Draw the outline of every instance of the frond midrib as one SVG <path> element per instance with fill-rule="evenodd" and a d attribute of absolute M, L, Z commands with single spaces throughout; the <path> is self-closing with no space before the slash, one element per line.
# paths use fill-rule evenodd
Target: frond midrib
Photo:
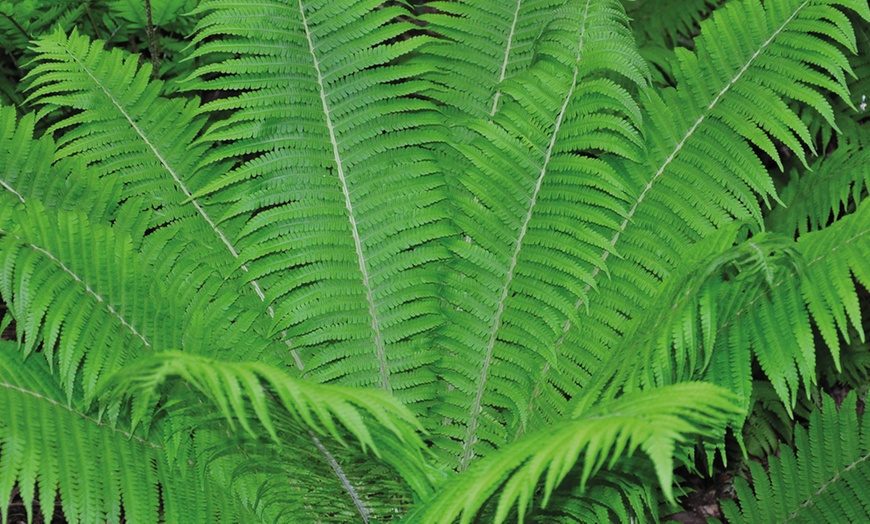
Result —
<path fill-rule="evenodd" d="M 564 99 L 556 120 L 526 214 L 515 244 L 514 251 L 510 260 L 505 280 L 494 317 L 485 352 L 483 364 L 476 394 L 472 407 L 467 436 L 463 444 L 463 455 L 458 470 L 465 471 L 473 458 L 473 445 L 480 415 L 482 410 L 481 406 L 489 369 L 493 356 L 493 352 L 505 307 L 505 303 L 509 293 L 525 236 L 532 218 L 539 193 L 542 187 L 563 120 L 579 79 L 579 65 L 575 63 L 570 87 Z M 592 0 L 587 0 L 584 12 L 584 19 L 580 22 L 581 32 L 579 37 L 576 62 L 579 62 L 583 52 L 590 4 Z M 521 1 L 519 0 L 517 5 L 518 9 Z"/>
<path fill-rule="evenodd" d="M 517 0 L 515 9 L 508 37 L 506 41 L 505 49 L 502 64 L 500 70 L 497 86 L 501 84 L 505 80 L 507 68 L 511 51 L 513 46 L 513 41 L 521 7 L 523 0 Z M 493 97 L 493 101 L 491 109 L 489 113 L 490 117 L 494 116 L 498 108 L 498 104 L 502 91 L 500 87 L 498 87 Z"/>
<path fill-rule="evenodd" d="M 225 233 L 209 215 L 201 204 L 189 189 L 178 174 L 131 116 L 107 88 L 81 60 L 69 51 L 68 47 L 64 45 L 64 51 L 89 77 L 103 92 L 121 114 L 163 167 L 170 175 L 174 182 L 197 212 L 217 236 L 233 258 L 237 260 L 240 255 Z M 249 284 L 262 303 L 266 298 L 261 286 L 257 280 L 251 280 Z M 303 369 L 304 365 L 290 341 L 285 340 L 299 370 Z M 275 315 L 274 310 L 270 304 L 266 310 L 272 319 Z M 239 268 L 246 273 L 250 270 L 243 263 Z M 146 340 L 146 346 L 151 346 Z M 136 333 L 141 338 L 145 339 Z"/>
<path fill-rule="evenodd" d="M 337 172 L 341 185 L 350 224 L 363 284 L 365 290 L 378 362 L 381 381 L 381 388 L 388 393 L 393 392 L 390 383 L 383 338 L 380 328 L 380 324 L 375 304 L 366 260 L 350 194 L 350 190 L 344 170 L 344 163 L 340 152 L 325 86 L 319 60 L 315 50 L 315 46 L 302 0 L 298 0 L 300 14 L 314 68 L 317 75 L 318 88 Z"/>

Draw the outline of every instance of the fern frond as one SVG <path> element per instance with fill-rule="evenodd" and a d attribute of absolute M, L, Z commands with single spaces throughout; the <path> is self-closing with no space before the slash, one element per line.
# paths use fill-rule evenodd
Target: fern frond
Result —
<path fill-rule="evenodd" d="M 181 353 L 162 353 L 138 361 L 117 374 L 109 384 L 109 397 L 132 398 L 134 429 L 141 421 L 150 425 L 155 405 L 175 419 L 173 425 L 187 433 L 214 426 L 216 412 L 228 425 L 210 436 L 199 434 L 197 446 L 203 454 L 225 462 L 218 469 L 232 468 L 244 485 L 235 488 L 243 491 L 247 485 L 256 496 L 258 512 L 270 516 L 283 507 L 275 502 L 292 500 L 295 507 L 322 497 L 324 501 L 335 494 L 335 481 L 340 480 L 361 516 L 365 516 L 377 501 L 364 504 L 360 490 L 366 490 L 366 484 L 353 485 L 360 475 L 373 477 L 382 489 L 388 490 L 390 476 L 398 472 L 403 485 L 410 487 L 417 496 L 427 496 L 432 490 L 431 472 L 424 462 L 422 452 L 425 446 L 416 431 L 421 428 L 408 409 L 381 391 L 316 384 L 293 378 L 285 372 L 261 363 L 225 363 Z M 184 399 L 186 388 L 204 396 L 208 404 Z M 348 453 L 348 435 L 362 448 L 362 453 Z M 363 459 L 368 448 L 384 462 L 380 465 Z M 329 512 L 328 506 L 312 508 L 319 515 Z M 173 387 L 180 382 L 186 387 Z M 161 399 L 166 394 L 165 408 Z M 307 482 L 298 482 L 301 475 Z M 281 484 L 294 478 L 287 486 Z M 384 504 L 394 504 L 386 498 Z M 332 504 L 342 505 L 346 500 Z"/>
<path fill-rule="evenodd" d="M 788 234 L 803 234 L 807 232 L 822 229 L 860 203 L 870 187 L 870 153 L 867 148 L 867 140 L 859 137 L 867 130 L 859 128 L 854 130 L 858 140 L 844 140 L 841 134 L 837 150 L 813 163 L 812 170 L 802 173 L 799 178 L 793 174 L 791 182 L 784 189 L 781 196 L 784 205 L 777 206 L 765 220 L 769 228 Z"/>
<path fill-rule="evenodd" d="M 444 194 L 432 153 L 422 146 L 441 137 L 432 130 L 437 120 L 431 103 L 413 96 L 427 85 L 416 77 L 422 70 L 405 59 L 428 39 L 424 37 L 403 38 L 416 27 L 402 20 L 409 12 L 400 4 L 383 5 L 379 0 L 347 0 L 339 2 L 269 1 L 239 7 L 237 2 L 219 1 L 203 2 L 198 9 L 204 14 L 194 41 L 200 45 L 194 56 L 219 56 L 229 49 L 239 56 L 197 70 L 190 88 L 224 90 L 239 94 L 206 105 L 204 111 L 233 111 L 232 115 L 210 127 L 203 140 L 209 143 L 229 141 L 233 144 L 216 149 L 207 162 L 237 162 L 236 167 L 201 191 L 232 204 L 221 220 L 239 219 L 245 223 L 233 241 L 238 243 L 242 267 L 251 268 L 247 278 L 261 282 L 274 333 L 280 333 L 298 353 L 306 374 L 315 381 L 379 387 L 412 404 L 431 397 L 434 376 L 425 367 L 436 358 L 429 346 L 429 332 L 439 323 L 436 263 L 448 254 L 436 241 L 452 232 L 442 205 Z"/>
<path fill-rule="evenodd" d="M 856 415 L 856 394 L 850 394 L 838 409 L 831 397 L 823 397 L 822 409 L 812 414 L 808 429 L 799 428 L 795 430 L 795 449 L 781 447 L 779 456 L 769 456 L 769 472 L 757 463 L 751 461 L 752 488 L 744 478 L 737 478 L 734 483 L 739 503 L 729 500 L 723 501 L 723 511 L 729 522 L 797 522 L 818 523 L 863 522 L 870 519 L 870 508 L 867 504 L 866 494 L 870 486 L 870 418 Z"/>
<path fill-rule="evenodd" d="M 138 58 L 116 49 L 106 52 L 101 41 L 92 41 L 74 31 L 68 36 L 58 32 L 36 41 L 37 62 L 27 78 L 30 82 L 30 101 L 41 106 L 39 117 L 49 115 L 58 107 L 72 110 L 55 121 L 49 131 L 65 130 L 58 142 L 57 158 L 75 157 L 87 164 L 98 176 L 123 187 L 121 208 L 115 214 L 150 214 L 149 228 L 159 228 L 175 221 L 184 221 L 189 235 L 209 235 L 232 250 L 224 234 L 215 224 L 204 204 L 190 197 L 208 178 L 209 174 L 195 169 L 205 147 L 191 147 L 191 143 L 206 120 L 196 117 L 198 102 L 166 99 L 160 96 L 162 82 L 149 82 L 150 64 L 138 65 Z"/>
<path fill-rule="evenodd" d="M 130 231 L 133 245 L 154 257 L 153 266 L 161 269 L 156 277 L 184 298 L 176 303 L 191 316 L 205 313 L 198 306 L 216 296 L 236 297 L 220 308 L 264 312 L 264 294 L 257 280 L 242 280 L 248 268 L 238 264 L 239 252 L 231 237 L 239 225 L 216 223 L 222 207 L 203 198 L 193 198 L 191 194 L 215 177 L 216 171 L 196 167 L 207 147 L 203 145 L 191 145 L 206 120 L 197 114 L 198 102 L 160 97 L 162 83 L 149 81 L 150 72 L 148 64 L 139 65 L 137 59 L 116 49 L 106 52 L 101 41 L 92 41 L 74 32 L 68 36 L 58 33 L 40 40 L 36 47 L 38 63 L 30 73 L 31 87 L 30 99 L 42 105 L 41 115 L 51 115 L 54 108 L 69 108 L 50 130 L 66 130 L 59 139 L 57 156 L 85 164 L 93 185 L 117 186 L 119 193 L 107 212 L 116 225 Z M 222 316 L 227 322 L 214 321 L 210 327 L 231 340 L 260 319 L 250 318 L 233 325 L 233 316 Z M 252 329 L 259 333 L 266 329 L 255 325 Z M 224 166 L 211 166 L 217 171 Z"/>
<path fill-rule="evenodd" d="M 754 1 L 730 2 L 704 22 L 693 52 L 678 48 L 677 88 L 650 92 L 646 105 L 650 118 L 647 160 L 630 173 L 635 183 L 630 190 L 632 197 L 626 218 L 599 255 L 610 266 L 610 280 L 595 279 L 599 292 L 580 305 L 589 308 L 581 329 L 572 326 L 560 346 L 560 364 L 567 379 L 583 385 L 598 366 L 595 359 L 620 361 L 633 358 L 612 349 L 619 345 L 625 320 L 638 317 L 652 305 L 651 299 L 664 278 L 671 273 L 691 245 L 736 218 L 760 225 L 762 218 L 757 196 L 766 201 L 775 194 L 772 182 L 754 148 L 780 162 L 774 141 L 782 142 L 804 160 L 804 148 L 812 150 L 812 140 L 805 125 L 785 103 L 786 97 L 808 105 L 834 126 L 832 109 L 826 98 L 828 91 L 848 99 L 845 77 L 851 70 L 840 46 L 855 52 L 854 35 L 842 9 L 851 9 L 870 19 L 866 2 L 769 1 L 764 5 Z M 613 250 L 623 258 L 608 257 Z M 816 34 L 828 35 L 829 40 L 818 38 Z"/>
<path fill-rule="evenodd" d="M 14 485 L 18 485 L 26 506 L 30 509 L 38 491 L 39 505 L 46 523 L 50 520 L 59 493 L 65 519 L 70 523 L 111 522 L 158 522 L 161 515 L 168 522 L 233 522 L 249 517 L 233 498 L 191 470 L 186 474 L 168 462 L 161 443 L 119 426 L 113 426 L 88 413 L 77 401 L 70 403 L 54 379 L 44 360 L 31 357 L 24 362 L 13 343 L 3 341 L 0 345 L 0 434 L 0 496 L 7 501 Z M 7 505 L 0 506 L 0 520 L 7 521 Z"/>
<path fill-rule="evenodd" d="M 652 0 L 635 0 L 624 2 L 627 14 L 631 18 L 633 31 L 638 38 L 638 43 L 642 50 L 647 47 L 652 46 L 670 49 L 680 46 L 697 36 L 700 23 L 708 17 L 715 7 L 723 3 L 722 0 L 676 0 L 663 3 Z"/>
<path fill-rule="evenodd" d="M 713 385 L 698 383 L 685 383 L 631 394 L 606 402 L 577 418 L 558 422 L 546 430 L 528 434 L 475 463 L 467 470 L 448 480 L 431 499 L 408 517 L 414 522 L 433 523 L 471 522 L 484 503 L 500 488 L 497 510 L 492 522 L 498 524 L 504 521 L 513 505 L 518 504 L 519 522 L 523 522 L 524 514 L 532 501 L 539 479 L 545 478 L 541 504 L 545 506 L 554 490 L 579 461 L 579 480 L 581 489 L 600 468 L 613 466 L 621 455 L 630 455 L 639 448 L 651 459 L 665 496 L 673 501 L 672 482 L 675 445 L 696 434 L 723 434 L 725 425 L 739 411 L 726 391 Z"/>
<path fill-rule="evenodd" d="M 425 4 L 427 11 L 420 16 L 427 28 L 443 37 L 427 45 L 422 51 L 432 70 L 427 76 L 435 85 L 431 95 L 449 107 L 458 110 L 465 116 L 476 118 L 494 115 L 500 104 L 502 83 L 527 67 L 533 59 L 535 43 L 552 19 L 553 9 L 566 4 L 565 0 L 500 0 L 489 2 L 437 1 Z M 488 31 L 480 31 L 483 26 Z"/>
<path fill-rule="evenodd" d="M 118 369 L 131 359 L 155 347 L 179 347 L 181 339 L 179 318 L 166 314 L 173 311 L 169 297 L 162 304 L 152 298 L 152 290 L 162 295 L 149 281 L 148 275 L 128 236 L 116 233 L 111 227 L 91 223 L 84 215 L 67 212 L 54 213 L 43 208 L 38 201 L 31 200 L 26 208 L 7 208 L 0 220 L 0 253 L 3 269 L 0 292 L 16 320 L 25 355 L 40 346 L 50 364 L 57 365 L 60 380 L 70 397 L 79 372 L 86 399 L 92 399 L 102 375 Z"/>
<path fill-rule="evenodd" d="M 725 335 L 718 337 L 707 379 L 736 391 L 748 392 L 751 380 L 749 369 L 751 355 L 755 356 L 786 408 L 790 413 L 801 379 L 807 388 L 815 382 L 817 353 L 813 325 L 818 330 L 831 355 L 835 368 L 839 371 L 841 340 L 849 344 L 856 333 L 861 342 L 865 341 L 856 283 L 870 290 L 870 276 L 866 269 L 866 261 L 870 253 L 870 203 L 865 199 L 855 212 L 824 229 L 802 235 L 796 243 L 797 267 L 782 266 L 775 274 L 771 283 L 758 280 L 733 287 L 721 299 L 730 305 L 718 328 Z"/>
<path fill-rule="evenodd" d="M 596 256 L 624 213 L 625 202 L 620 171 L 603 157 L 641 158 L 640 113 L 628 90 L 608 76 L 627 78 L 629 86 L 645 82 L 643 61 L 633 49 L 623 11 L 616 1 L 579 2 L 544 34 L 536 64 L 504 85 L 501 107 L 491 120 L 470 120 L 461 134 L 469 135 L 468 142 L 453 146 L 473 167 L 458 180 L 462 191 L 454 200 L 458 213 L 454 220 L 465 237 L 455 239 L 452 248 L 456 256 L 447 279 L 448 322 L 439 341 L 448 353 L 441 360 L 443 374 L 451 388 L 439 410 L 455 427 L 436 428 L 450 437 L 438 441 L 463 470 L 473 459 L 504 443 L 524 427 L 534 388 L 532 380 L 552 359 L 552 349 L 544 343 L 559 336 L 567 318 L 573 318 L 576 300 L 598 272 L 606 269 Z"/>

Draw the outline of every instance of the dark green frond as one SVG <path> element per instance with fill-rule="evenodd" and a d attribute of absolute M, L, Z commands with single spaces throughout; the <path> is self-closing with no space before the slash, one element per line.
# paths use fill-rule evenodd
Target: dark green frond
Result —
<path fill-rule="evenodd" d="M 735 485 L 739 504 L 730 500 L 723 501 L 724 515 L 731 522 L 804 522 L 814 524 L 852 522 L 865 522 L 870 520 L 870 508 L 865 497 L 870 487 L 870 418 L 856 415 L 856 395 L 851 393 L 838 409 L 831 397 L 823 397 L 822 410 L 812 413 L 808 429 L 799 428 L 795 430 L 795 449 L 782 447 L 778 456 L 770 456 L 768 471 L 755 461 L 750 463 L 752 486 L 743 478 L 736 478 Z"/>
<path fill-rule="evenodd" d="M 784 205 L 777 206 L 766 219 L 766 224 L 772 229 L 789 234 L 800 234 L 823 228 L 843 214 L 854 208 L 864 197 L 870 186 L 870 151 L 867 147 L 870 142 L 866 139 L 848 142 L 841 137 L 839 147 L 832 153 L 813 163 L 812 170 L 804 173 L 799 177 L 793 174 L 791 182 L 784 189 L 781 196 Z M 856 133 L 867 133 L 869 130 L 858 127 Z"/>
<path fill-rule="evenodd" d="M 439 323 L 436 262 L 447 256 L 447 251 L 434 241 L 453 232 L 445 220 L 442 183 L 432 152 L 422 146 L 437 139 L 433 126 L 437 121 L 431 103 L 412 95 L 428 85 L 416 77 L 422 70 L 405 59 L 429 39 L 408 36 L 415 26 L 403 20 L 410 12 L 399 3 L 384 5 L 378 0 L 347 0 L 339 2 L 307 1 L 286 2 L 268 1 L 242 7 L 236 2 L 204 1 L 199 8 L 204 14 L 196 35 L 197 56 L 218 56 L 230 50 L 239 56 L 198 69 L 190 88 L 228 91 L 234 95 L 208 104 L 204 109 L 216 113 L 231 110 L 232 114 L 209 128 L 203 139 L 209 143 L 232 143 L 215 151 L 206 162 L 232 161 L 236 167 L 202 191 L 231 204 L 221 220 L 241 219 L 245 225 L 231 237 L 240 254 L 237 264 L 261 287 L 273 328 L 300 355 L 297 363 L 312 380 L 383 388 L 411 404 L 432 397 L 433 374 L 424 368 L 436 358 L 429 348 L 429 332 Z"/>

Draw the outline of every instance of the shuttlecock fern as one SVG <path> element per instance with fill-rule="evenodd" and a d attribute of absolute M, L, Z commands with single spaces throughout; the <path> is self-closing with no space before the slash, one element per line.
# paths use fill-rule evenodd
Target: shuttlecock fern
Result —
<path fill-rule="evenodd" d="M 736 465 L 766 453 L 772 470 L 751 466 L 752 480 L 736 480 L 739 502 L 725 510 L 734 519 L 865 519 L 855 495 L 866 491 L 864 425 L 848 399 L 838 419 L 829 400 L 811 414 L 809 435 L 794 426 L 828 385 L 838 381 L 861 390 L 870 272 L 866 109 L 870 8 L 864 0 L 749 0 L 622 3 L 616 0 L 260 0 L 109 0 L 74 2 L 0 2 L 0 271 L 4 340 L 0 348 L 0 500 L 14 494 L 49 520 L 56 498 L 69 522 L 531 522 L 654 521 L 677 507 L 704 458 L 719 456 Z M 837 457 L 818 464 L 825 431 L 838 435 Z M 797 455 L 769 458 L 794 436 Z M 2 519 L 19 518 L 3 505 Z"/>

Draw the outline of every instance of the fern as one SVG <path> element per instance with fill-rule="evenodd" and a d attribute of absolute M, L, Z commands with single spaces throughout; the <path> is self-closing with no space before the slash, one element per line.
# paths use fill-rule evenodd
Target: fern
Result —
<path fill-rule="evenodd" d="M 124 0 L 76 3 L 0 2 L 0 271 L 1 326 L 18 341 L 0 343 L 0 498 L 14 492 L 49 519 L 56 495 L 69 522 L 454 522 L 656 521 L 676 509 L 703 461 L 717 470 L 716 451 L 739 471 L 749 456 L 768 457 L 771 475 L 750 464 L 754 486 L 737 479 L 740 506 L 727 505 L 729 519 L 816 518 L 815 510 L 865 491 L 863 427 L 849 399 L 839 420 L 827 399 L 819 412 L 810 402 L 837 379 L 864 389 L 870 212 L 866 163 L 867 1 L 859 0 L 682 1 L 663 6 L 613 0 L 528 0 L 389 2 L 378 0 L 152 0 L 150 23 L 143 4 Z M 816 464 L 824 430 L 842 436 L 842 460 Z M 863 506 L 849 501 L 830 518 L 864 520 Z M 769 458 L 793 442 L 799 457 Z M 809 415 L 811 438 L 793 425 Z"/>
<path fill-rule="evenodd" d="M 837 411 L 833 400 L 825 396 L 821 412 L 813 413 L 808 429 L 796 428 L 796 450 L 782 449 L 780 457 L 771 457 L 769 474 L 757 463 L 750 464 L 754 483 L 752 488 L 741 478 L 735 485 L 740 506 L 732 501 L 725 502 L 725 515 L 731 522 L 860 522 L 870 517 L 864 496 L 864 488 L 867 484 L 868 466 L 867 418 L 856 416 L 856 396 L 850 394 Z M 831 446 L 830 442 L 837 442 L 837 446 Z"/>

